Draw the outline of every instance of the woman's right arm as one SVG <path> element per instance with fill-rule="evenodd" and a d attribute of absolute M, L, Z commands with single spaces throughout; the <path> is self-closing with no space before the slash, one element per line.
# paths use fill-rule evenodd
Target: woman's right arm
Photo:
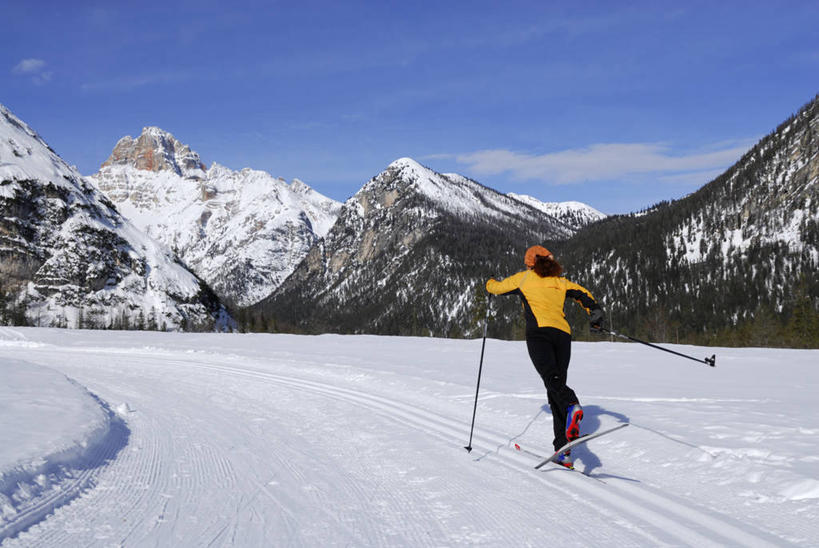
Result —
<path fill-rule="evenodd" d="M 523 271 L 506 278 L 500 281 L 493 279 L 489 279 L 486 283 L 486 290 L 490 293 L 497 295 L 501 295 L 515 291 L 520 287 L 522 280 L 529 271 Z"/>

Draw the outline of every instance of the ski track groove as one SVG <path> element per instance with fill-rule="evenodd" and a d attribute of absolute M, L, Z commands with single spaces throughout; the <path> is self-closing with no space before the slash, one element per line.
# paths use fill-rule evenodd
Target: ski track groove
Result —
<path fill-rule="evenodd" d="M 201 367 L 212 368 L 253 378 L 274 382 L 279 385 L 284 385 L 290 388 L 320 395 L 348 404 L 353 403 L 367 408 L 379 416 L 395 421 L 405 417 L 397 415 L 391 408 L 388 400 L 375 396 L 364 396 L 359 392 L 308 381 L 302 382 L 296 379 L 273 374 L 253 372 L 241 369 L 207 365 Z M 454 436 L 462 433 L 462 425 L 456 426 L 441 417 L 410 406 L 394 403 L 393 405 L 415 414 L 414 427 L 419 428 L 419 423 L 424 432 L 433 434 L 443 441 L 449 441 Z M 410 503 L 416 499 L 403 494 L 397 495 L 389 491 L 391 500 L 397 501 L 396 507 L 412 509 L 415 514 L 421 515 L 420 505 Z M 336 476 L 344 482 L 343 488 L 359 494 L 358 500 L 365 500 L 368 494 L 361 491 L 360 482 L 355 481 L 351 482 L 344 476 Z M 497 516 L 497 509 L 493 512 L 487 506 L 485 514 L 487 520 L 491 520 L 499 531 L 509 527 L 502 518 Z M 425 544 L 428 540 L 428 531 L 420 530 L 415 534 L 414 543 Z M 375 533 L 382 536 L 381 528 L 378 524 L 371 524 L 373 529 L 368 535 Z M 461 487 L 460 492 L 463 498 L 472 495 L 471 491 Z M 389 538 L 382 537 L 383 544 L 389 544 Z M 424 520 L 407 520 L 411 523 L 420 523 Z M 365 536 L 363 540 L 377 538 L 373 536 Z M 403 530 L 404 535 L 412 532 Z M 378 403 L 372 404 L 376 398 Z"/>
<path fill-rule="evenodd" d="M 103 495 L 92 505 L 88 505 L 88 508 L 106 507 L 110 502 L 111 506 L 117 506 L 122 516 L 122 520 L 131 523 L 131 528 L 121 537 L 119 544 L 126 544 L 136 533 L 141 524 L 140 519 L 130 519 L 132 515 L 140 516 L 142 512 L 147 512 L 150 501 L 148 497 L 148 489 L 160 476 L 160 452 L 158 448 L 160 444 L 154 428 L 145 428 L 140 431 L 148 434 L 138 447 L 127 447 L 130 451 L 123 460 L 123 472 L 111 476 L 112 487 L 108 491 L 108 496 Z M 128 493 L 128 497 L 124 500 L 119 497 L 120 493 Z M 69 538 L 59 539 L 63 545 L 70 542 Z M 140 487 L 134 489 L 135 484 Z"/>
<path fill-rule="evenodd" d="M 735 545 L 752 546 L 774 546 L 779 539 L 768 539 L 739 528 L 727 522 L 730 518 L 723 516 L 719 519 L 706 514 L 706 509 L 698 509 L 675 501 L 669 497 L 650 492 L 627 481 L 618 481 L 616 486 L 608 490 L 603 486 L 599 487 L 588 484 L 586 479 L 553 474 L 562 470 L 552 468 L 550 472 L 572 492 L 578 489 L 591 496 L 625 512 L 658 530 L 670 534 L 680 541 L 697 546 L 723 546 L 728 542 Z M 385 417 L 411 424 L 415 427 L 442 440 L 446 441 L 463 434 L 466 424 L 416 407 L 379 396 L 310 380 L 250 369 L 197 362 L 188 366 L 205 368 L 270 381 L 296 389 L 313 392 L 366 407 Z M 508 438 L 476 428 L 476 435 L 473 441 L 473 452 L 476 441 L 488 448 L 488 452 L 494 452 L 490 447 L 508 444 Z M 530 459 L 510 452 L 509 460 L 516 462 L 515 469 L 525 468 L 527 473 L 534 472 Z M 540 481 L 550 483 L 548 479 L 536 474 Z M 663 514 L 651 508 L 662 508 Z M 501 464 L 509 465 L 502 459 Z"/>
<path fill-rule="evenodd" d="M 379 491 L 379 495 L 388 499 L 387 503 L 390 507 L 403 509 L 419 518 L 407 520 L 416 530 L 401 529 L 402 538 L 411 539 L 413 544 L 424 544 L 429 542 L 426 526 L 416 525 L 424 522 L 423 513 L 418 504 L 412 504 L 418 498 L 399 490 L 385 489 Z M 356 494 L 355 499 L 365 501 L 373 495 L 361 488 L 370 471 L 362 470 L 355 473 L 334 476 L 334 485 L 315 486 L 307 493 L 320 509 L 333 507 L 327 496 L 330 488 Z M 319 510 L 327 522 L 335 523 L 339 530 L 345 531 L 350 539 L 358 543 L 374 543 L 378 545 L 388 545 L 394 542 L 384 531 L 383 525 L 374 521 L 370 522 L 356 522 L 356 530 L 350 529 L 344 519 L 351 520 L 345 515 L 337 516 L 335 511 Z M 268 456 L 276 461 L 268 464 L 270 468 L 284 470 L 289 477 L 294 478 L 301 484 L 310 484 L 309 478 L 305 477 L 300 468 L 291 463 L 289 459 L 281 458 L 274 453 Z M 314 389 L 309 389 L 291 384 L 286 385 L 288 389 L 293 388 L 325 398 L 329 398 L 349 406 L 350 398 L 331 393 L 321 393 Z M 259 488 L 285 512 L 289 513 L 288 507 L 279 500 L 266 485 L 262 484 Z M 237 369 L 228 372 L 257 380 L 271 381 L 269 377 L 251 374 L 247 376 L 246 371 Z M 215 541 L 225 532 L 224 527 L 211 538 L 209 532 L 203 536 L 202 544 Z M 376 414 L 394 421 L 396 416 L 377 407 L 370 407 Z M 174 365 L 179 365 L 200 367 L 200 363 L 192 364 L 188 361 L 173 361 Z M 291 545 L 298 532 L 294 528 L 291 534 L 287 534 Z M 226 369 L 215 369 L 220 372 L 226 372 Z M 304 454 L 305 458 L 310 458 L 310 454 Z M 282 382 L 276 382 L 277 385 L 282 386 Z"/>

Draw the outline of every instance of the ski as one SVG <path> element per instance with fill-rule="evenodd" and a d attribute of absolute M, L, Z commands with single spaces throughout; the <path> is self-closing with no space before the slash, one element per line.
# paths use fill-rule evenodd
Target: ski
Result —
<path fill-rule="evenodd" d="M 555 461 L 559 455 L 575 446 L 585 443 L 593 439 L 610 433 L 628 426 L 629 423 L 624 423 L 610 429 L 594 432 L 594 433 L 581 436 L 563 446 L 552 455 L 541 462 L 534 467 L 535 469 L 539 469 L 547 463 Z"/>

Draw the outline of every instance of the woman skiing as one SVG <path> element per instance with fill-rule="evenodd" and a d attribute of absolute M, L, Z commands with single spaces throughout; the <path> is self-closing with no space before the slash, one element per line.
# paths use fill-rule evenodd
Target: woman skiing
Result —
<path fill-rule="evenodd" d="M 526 340 L 528 352 L 534 365 L 544 382 L 553 418 L 555 451 L 579 435 L 579 424 L 583 417 L 583 412 L 576 394 L 566 383 L 571 351 L 571 330 L 564 314 L 564 301 L 567 296 L 578 302 L 589 313 L 592 330 L 602 327 L 604 315 L 600 306 L 586 289 L 561 276 L 563 269 L 547 249 L 538 244 L 527 249 L 523 260 L 528 269 L 498 281 L 492 278 L 486 282 L 486 291 L 496 295 L 518 294 L 522 301 L 526 322 Z M 573 466 L 569 450 L 560 457 L 559 463 L 569 468 Z"/>

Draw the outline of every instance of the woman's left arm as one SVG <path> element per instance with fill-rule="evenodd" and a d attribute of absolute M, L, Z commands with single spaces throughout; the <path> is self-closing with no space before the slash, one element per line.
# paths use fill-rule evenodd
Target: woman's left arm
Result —
<path fill-rule="evenodd" d="M 588 290 L 576 283 L 566 280 L 567 286 L 566 295 L 576 301 L 590 314 L 592 310 L 601 309 L 599 304 Z"/>

